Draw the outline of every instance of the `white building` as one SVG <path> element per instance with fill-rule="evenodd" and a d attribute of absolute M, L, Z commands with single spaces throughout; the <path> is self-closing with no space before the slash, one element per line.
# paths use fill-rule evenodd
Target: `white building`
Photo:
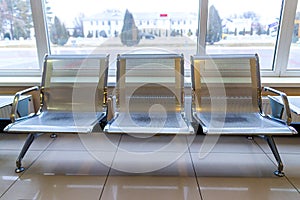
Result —
<path fill-rule="evenodd" d="M 245 31 L 246 32 L 250 32 L 251 30 L 252 24 L 252 20 L 250 19 L 242 19 L 238 18 L 238 19 L 223 20 L 223 26 L 227 31 L 232 33 L 237 32 L 237 33 Z"/>
<path fill-rule="evenodd" d="M 157 36 L 164 37 L 169 36 L 175 33 L 184 35 L 191 34 L 195 34 L 198 26 L 197 24 L 198 20 L 196 13 L 154 13 L 132 13 L 136 25 L 140 31 L 157 35 Z M 118 10 L 106 10 L 106 11 L 84 19 L 83 22 L 83 28 L 85 37 L 89 36 L 92 37 L 96 37 L 103 36 L 104 32 L 108 37 L 112 37 L 121 33 L 125 13 Z"/>

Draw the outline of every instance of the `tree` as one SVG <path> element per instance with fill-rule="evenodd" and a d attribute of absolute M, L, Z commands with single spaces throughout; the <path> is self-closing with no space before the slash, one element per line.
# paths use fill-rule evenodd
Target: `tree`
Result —
<path fill-rule="evenodd" d="M 211 6 L 210 7 L 209 12 L 208 23 L 208 27 L 206 37 L 206 41 L 212 44 L 221 40 L 222 36 L 222 24 L 221 19 L 216 9 L 213 5 Z"/>
<path fill-rule="evenodd" d="M 122 44 L 126 45 L 127 46 L 133 46 L 138 44 L 140 40 L 141 37 L 140 36 L 139 31 L 136 25 L 135 24 L 133 16 L 128 10 L 126 10 L 124 18 L 124 21 L 121 34 L 121 40 Z"/>
<path fill-rule="evenodd" d="M 0 3 L 1 10 L 0 17 L 0 30 L 2 34 L 9 34 L 9 38 L 14 39 L 18 39 L 21 37 L 25 38 L 25 39 L 30 37 L 30 30 L 33 26 L 33 22 L 30 10 L 30 5 L 28 0 L 2 0 Z"/>
<path fill-rule="evenodd" d="M 66 28 L 64 24 L 60 22 L 59 18 L 55 16 L 54 19 L 54 23 L 51 29 L 50 34 L 50 39 L 53 44 L 56 44 L 62 46 L 67 43 L 69 36 L 69 35 Z"/>
<path fill-rule="evenodd" d="M 29 1 L 20 0 L 16 0 L 17 4 L 15 6 L 15 22 L 13 27 L 14 29 L 14 38 L 18 39 L 21 37 L 25 39 L 29 38 L 30 36 L 30 30 L 33 26 L 33 22 L 32 17 L 30 10 L 30 8 Z"/>
<path fill-rule="evenodd" d="M 81 13 L 75 18 L 74 22 L 73 20 L 74 28 L 73 37 L 84 37 L 83 25 L 83 21 L 84 15 L 85 14 Z"/>
<path fill-rule="evenodd" d="M 243 18 L 248 19 L 253 19 L 251 20 L 258 19 L 259 18 L 257 14 L 255 12 L 251 11 L 248 11 L 243 13 Z"/>

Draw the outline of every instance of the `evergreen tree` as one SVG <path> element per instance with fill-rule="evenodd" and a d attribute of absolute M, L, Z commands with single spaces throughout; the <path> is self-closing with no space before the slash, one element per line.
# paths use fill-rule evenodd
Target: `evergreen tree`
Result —
<path fill-rule="evenodd" d="M 30 10 L 30 4 L 29 0 L 0 0 L 1 13 L 0 14 L 0 30 L 2 34 L 8 35 L 10 39 L 18 39 L 21 37 L 26 38 L 30 37 L 30 30 L 33 26 L 33 23 Z M 9 26 L 9 30 L 7 29 L 7 25 Z"/>
<path fill-rule="evenodd" d="M 133 16 L 127 9 L 124 17 L 124 21 L 121 34 L 121 40 L 122 44 L 126 45 L 127 46 L 133 46 L 138 44 L 140 40 L 140 36 L 139 31 L 136 25 L 135 24 Z"/>
<path fill-rule="evenodd" d="M 30 5 L 28 0 L 15 0 L 16 4 L 15 5 L 15 15 L 13 27 L 14 29 L 14 38 L 19 39 L 20 37 L 24 37 L 22 38 L 26 39 L 30 37 L 30 30 L 33 26 L 33 22 L 31 14 L 29 14 L 30 12 Z"/>
<path fill-rule="evenodd" d="M 222 36 L 222 24 L 221 19 L 218 12 L 214 6 L 212 5 L 209 10 L 208 26 L 206 38 L 206 41 L 212 44 L 221 40 Z"/>
<path fill-rule="evenodd" d="M 73 23 L 74 24 L 74 28 L 73 37 L 84 37 L 83 22 L 84 14 L 82 13 L 80 13 L 75 19 Z"/>
<path fill-rule="evenodd" d="M 62 46 L 67 43 L 69 36 L 69 35 L 65 26 L 65 25 L 60 22 L 59 18 L 55 16 L 54 19 L 54 23 L 51 29 L 50 34 L 50 39 L 53 44 L 56 44 Z"/>

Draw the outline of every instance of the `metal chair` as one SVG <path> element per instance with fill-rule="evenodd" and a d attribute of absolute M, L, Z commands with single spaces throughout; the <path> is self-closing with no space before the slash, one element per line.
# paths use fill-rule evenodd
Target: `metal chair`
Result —
<path fill-rule="evenodd" d="M 252 55 L 214 55 L 198 56 L 200 55 L 191 56 L 192 79 L 193 99 L 193 119 L 199 124 L 200 131 L 206 134 L 237 135 L 254 136 L 252 135 L 262 136 L 267 142 L 273 153 L 278 164 L 278 168 L 274 173 L 278 176 L 283 176 L 283 165 L 275 143 L 272 136 L 275 135 L 290 135 L 298 133 L 294 129 L 286 124 L 281 123 L 265 115 L 262 111 L 262 90 L 260 77 L 259 60 L 258 55 L 254 54 Z"/>
<path fill-rule="evenodd" d="M 271 113 L 271 117 L 275 119 L 275 120 L 282 121 L 289 124 L 290 126 L 294 127 L 299 133 L 300 129 L 300 123 L 298 119 L 300 115 L 300 97 L 298 96 L 287 96 L 284 92 L 268 87 L 264 87 L 264 90 L 267 91 L 271 92 L 276 95 L 268 95 L 268 97 L 270 101 Z M 283 115 L 285 112 L 285 116 Z"/>
<path fill-rule="evenodd" d="M 107 84 L 108 66 L 109 55 L 99 55 L 45 55 L 44 62 L 41 86 L 32 87 L 16 93 L 14 99 L 12 107 L 11 118 L 12 123 L 5 128 L 5 131 L 9 133 L 25 133 L 29 134 L 16 162 L 16 172 L 22 172 L 24 168 L 21 163 L 22 160 L 33 141 L 39 134 L 46 133 L 52 133 L 54 137 L 59 133 L 89 133 L 98 129 L 101 130 L 99 123 L 104 122 L 106 115 Z M 20 99 L 22 95 L 27 95 L 31 94 L 34 100 L 35 112 L 27 116 L 17 118 L 16 111 Z"/>
<path fill-rule="evenodd" d="M 126 133 L 149 134 L 194 134 L 193 128 L 185 117 L 184 108 L 184 78 L 183 55 L 179 54 L 161 53 L 145 53 L 135 52 L 137 53 L 117 55 L 117 82 L 115 90 L 112 97 L 112 107 L 108 115 L 111 119 L 103 130 L 109 133 Z"/>

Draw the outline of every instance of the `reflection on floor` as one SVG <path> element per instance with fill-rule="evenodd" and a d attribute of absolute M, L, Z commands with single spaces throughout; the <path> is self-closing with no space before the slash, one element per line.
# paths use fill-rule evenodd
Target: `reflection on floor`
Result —
<path fill-rule="evenodd" d="M 273 175 L 276 165 L 272 153 L 264 140 L 254 137 L 253 140 L 243 137 L 223 136 L 219 137 L 197 136 L 169 136 L 123 135 L 106 135 L 102 133 L 94 133 L 89 135 L 65 134 L 53 139 L 46 135 L 42 135 L 36 139 L 23 160 L 23 164 L 27 169 L 19 175 L 14 172 L 16 159 L 27 135 L 10 135 L 0 133 L 0 199 L 12 200 L 17 199 L 65 199 L 80 200 L 84 199 L 127 200 L 141 199 L 146 200 L 162 199 L 167 200 L 185 199 L 190 200 L 196 199 L 211 200 L 219 199 L 226 200 L 239 199 L 260 200 L 273 199 L 300 200 L 300 137 L 275 137 L 276 141 L 284 163 L 285 177 L 280 178 Z"/>

